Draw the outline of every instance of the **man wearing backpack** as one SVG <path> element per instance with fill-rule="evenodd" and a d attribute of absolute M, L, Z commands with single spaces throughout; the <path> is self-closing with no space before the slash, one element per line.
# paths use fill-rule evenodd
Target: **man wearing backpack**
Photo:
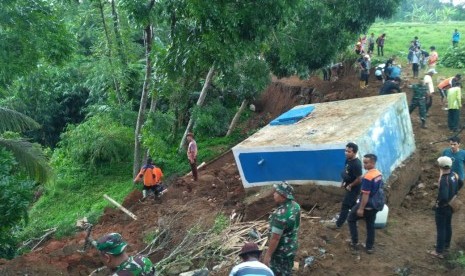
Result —
<path fill-rule="evenodd" d="M 367 170 L 366 174 L 363 176 L 361 184 L 361 194 L 359 197 L 359 202 L 352 208 L 348 218 L 348 222 L 351 236 L 351 242 L 350 246 L 354 253 L 358 253 L 359 245 L 357 222 L 360 219 L 365 219 L 366 223 L 366 252 L 370 254 L 374 253 L 375 231 L 375 221 L 377 212 L 382 210 L 384 206 L 384 196 L 382 174 L 375 168 L 377 160 L 377 156 L 373 154 L 366 154 L 363 158 L 363 165 L 365 170 Z"/>
<path fill-rule="evenodd" d="M 151 158 L 148 158 L 146 164 L 142 167 L 140 171 L 136 176 L 134 180 L 134 184 L 138 183 L 143 179 L 144 186 L 143 189 L 143 196 L 142 201 L 146 199 L 149 191 L 153 192 L 156 197 L 160 197 L 160 194 L 163 189 L 161 185 L 161 180 L 163 176 L 161 169 L 155 166 Z"/>

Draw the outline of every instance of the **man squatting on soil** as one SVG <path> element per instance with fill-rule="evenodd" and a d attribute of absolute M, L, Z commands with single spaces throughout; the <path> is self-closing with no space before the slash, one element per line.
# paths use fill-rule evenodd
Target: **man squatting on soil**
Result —
<path fill-rule="evenodd" d="M 438 194 L 435 207 L 435 218 L 437 234 L 436 245 L 435 250 L 428 251 L 428 253 L 435 257 L 442 259 L 444 258 L 443 254 L 445 250 L 449 250 L 452 234 L 452 228 L 451 224 L 452 216 L 452 209 L 448 202 L 457 194 L 458 190 L 462 188 L 463 183 L 455 172 L 451 171 L 452 163 L 453 163 L 451 157 L 443 156 L 436 159 L 440 168 L 439 184 Z"/>
<path fill-rule="evenodd" d="M 100 258 L 106 267 L 112 270 L 112 276 L 126 276 L 130 275 L 139 276 L 153 276 L 157 274 L 151 261 L 147 257 L 139 256 L 129 256 L 125 251 L 127 244 L 119 233 L 110 233 L 100 238 L 95 245 L 100 254 Z"/>
<path fill-rule="evenodd" d="M 197 153 L 198 151 L 196 142 L 194 139 L 194 134 L 190 132 L 189 131 L 186 138 L 189 143 L 187 149 L 187 155 L 191 169 L 191 171 L 193 176 L 193 180 L 196 181 L 198 180 L 197 163 L 196 165 L 197 157 Z"/>
<path fill-rule="evenodd" d="M 161 196 L 160 192 L 162 191 L 161 180 L 163 176 L 162 170 L 158 167 L 154 165 L 152 159 L 148 157 L 146 164 L 141 168 L 139 172 L 136 176 L 133 182 L 135 184 L 139 182 L 143 179 L 143 192 L 142 190 L 143 196 L 142 201 L 146 199 L 147 195 L 151 192 L 155 194 L 155 198 L 159 197 Z"/>
<path fill-rule="evenodd" d="M 294 201 L 293 191 L 293 187 L 284 181 L 282 183 L 273 185 L 275 190 L 273 194 L 274 201 L 278 204 L 277 208 L 270 216 L 269 220 L 270 234 L 268 248 L 263 260 L 264 264 L 271 268 L 275 275 L 280 276 L 287 276 L 292 275 L 292 269 L 294 264 L 294 260 L 298 246 L 297 236 L 300 223 L 300 205 Z"/>
<path fill-rule="evenodd" d="M 349 228 L 351 236 L 351 247 L 354 252 L 358 252 L 359 243 L 357 224 L 357 220 L 365 218 L 366 224 L 366 252 L 371 255 L 374 251 L 375 233 L 375 227 L 374 227 L 377 211 L 372 205 L 371 200 L 372 196 L 378 191 L 383 182 L 381 172 L 376 169 L 377 156 L 373 154 L 366 154 L 363 158 L 363 163 L 364 169 L 368 171 L 363 177 L 361 183 L 361 195 L 360 200 L 351 210 L 348 219 Z"/>
<path fill-rule="evenodd" d="M 342 180 L 341 187 L 345 189 L 346 193 L 342 203 L 341 208 L 338 219 L 335 223 L 331 222 L 326 226 L 332 229 L 340 229 L 348 217 L 349 211 L 356 203 L 357 198 L 360 193 L 360 185 L 362 178 L 362 165 L 360 160 L 357 156 L 358 149 L 358 145 L 352 142 L 351 142 L 346 145 L 345 152 L 345 157 L 346 157 L 344 169 L 341 173 Z"/>

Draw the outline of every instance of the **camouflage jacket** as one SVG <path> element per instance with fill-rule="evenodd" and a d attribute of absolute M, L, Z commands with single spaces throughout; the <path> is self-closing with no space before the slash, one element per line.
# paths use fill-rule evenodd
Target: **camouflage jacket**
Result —
<path fill-rule="evenodd" d="M 112 276 L 156 276 L 155 269 L 152 263 L 148 258 L 141 256 L 130 256 L 128 260 L 120 264 L 116 269 L 116 270 Z"/>
<path fill-rule="evenodd" d="M 419 84 L 415 84 L 412 86 L 413 94 L 413 99 L 424 99 L 428 93 L 427 87 L 425 85 Z"/>
<path fill-rule="evenodd" d="M 269 234 L 273 233 L 280 234 L 281 236 L 278 246 L 276 250 L 273 255 L 281 256 L 286 257 L 295 255 L 298 247 L 297 236 L 298 231 L 300 224 L 300 205 L 292 200 L 287 200 L 287 201 L 278 206 L 276 210 L 270 215 L 269 219 L 270 229 Z"/>

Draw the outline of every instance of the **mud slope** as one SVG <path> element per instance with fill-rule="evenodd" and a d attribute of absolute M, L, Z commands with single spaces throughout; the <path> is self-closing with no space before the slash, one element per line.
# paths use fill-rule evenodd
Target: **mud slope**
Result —
<path fill-rule="evenodd" d="M 438 176 L 434 161 L 447 143 L 429 144 L 434 141 L 444 139 L 450 135 L 446 127 L 447 114 L 441 108 L 437 95 L 428 119 L 428 130 L 420 129 L 417 112 L 411 114 L 421 166 L 421 176 L 418 183 L 411 183 L 412 189 L 399 208 L 391 208 L 388 228 L 377 231 L 375 255 L 362 254 L 358 256 L 351 255 L 346 244 L 350 234 L 346 225 L 338 232 L 322 227 L 318 220 L 303 219 L 299 237 L 300 247 L 296 261 L 302 262 L 307 256 L 316 256 L 315 262 L 308 268 L 301 268 L 296 275 L 399 275 L 464 275 L 465 271 L 451 263 L 431 258 L 425 252 L 435 244 L 434 214 L 431 209 L 437 190 L 434 185 Z M 161 205 L 150 201 L 139 203 L 140 192 L 135 191 L 126 198 L 124 206 L 136 214 L 139 219 L 135 221 L 123 213 L 109 207 L 92 232 L 94 236 L 116 231 L 121 233 L 130 242 L 129 253 L 138 252 L 145 247 L 143 240 L 160 226 L 175 216 L 176 222 L 173 226 L 171 245 L 179 244 L 188 229 L 199 222 L 205 225 L 211 224 L 218 212 L 230 213 L 234 210 L 244 211 L 246 219 L 266 218 L 273 207 L 271 196 L 246 207 L 243 203 L 245 195 L 232 154 L 228 152 L 201 170 L 199 183 L 191 184 L 189 178 L 180 178 L 173 181 Z M 380 83 L 372 79 L 369 88 L 364 90 L 359 89 L 355 73 L 349 70 L 337 82 L 323 82 L 317 76 L 304 81 L 294 78 L 275 80 L 256 103 L 258 113 L 247 125 L 247 129 L 255 129 L 267 123 L 273 118 L 295 105 L 377 95 Z M 78 233 L 74 236 L 61 240 L 50 240 L 34 251 L 10 261 L 0 260 L 0 275 L 87 275 L 100 266 L 97 253 L 93 248 L 85 253 L 76 252 L 83 247 L 83 233 Z M 315 188 L 311 193 L 297 195 L 297 200 L 307 211 L 316 205 L 311 215 L 328 219 L 338 213 L 342 193 L 331 194 Z M 453 220 L 454 233 L 452 251 L 463 250 L 465 245 L 465 226 L 463 213 L 458 213 Z M 155 263 L 166 253 L 162 251 L 150 257 Z M 227 275 L 230 268 L 226 268 L 214 275 Z M 363 222 L 360 222 L 361 240 L 364 240 Z M 191 193 L 187 192 L 189 184 L 192 189 Z M 407 89 L 408 99 L 412 93 Z"/>

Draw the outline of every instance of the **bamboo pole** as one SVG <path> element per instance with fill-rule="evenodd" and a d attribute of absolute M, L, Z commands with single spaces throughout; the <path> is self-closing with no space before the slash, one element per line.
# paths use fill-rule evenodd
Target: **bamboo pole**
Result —
<path fill-rule="evenodd" d="M 108 196 L 109 195 L 104 194 L 103 197 L 109 201 L 109 202 L 113 204 L 122 211 L 128 215 L 135 220 L 137 220 L 137 219 L 136 215 L 135 215 L 127 209 L 121 205 L 113 199 Z"/>

